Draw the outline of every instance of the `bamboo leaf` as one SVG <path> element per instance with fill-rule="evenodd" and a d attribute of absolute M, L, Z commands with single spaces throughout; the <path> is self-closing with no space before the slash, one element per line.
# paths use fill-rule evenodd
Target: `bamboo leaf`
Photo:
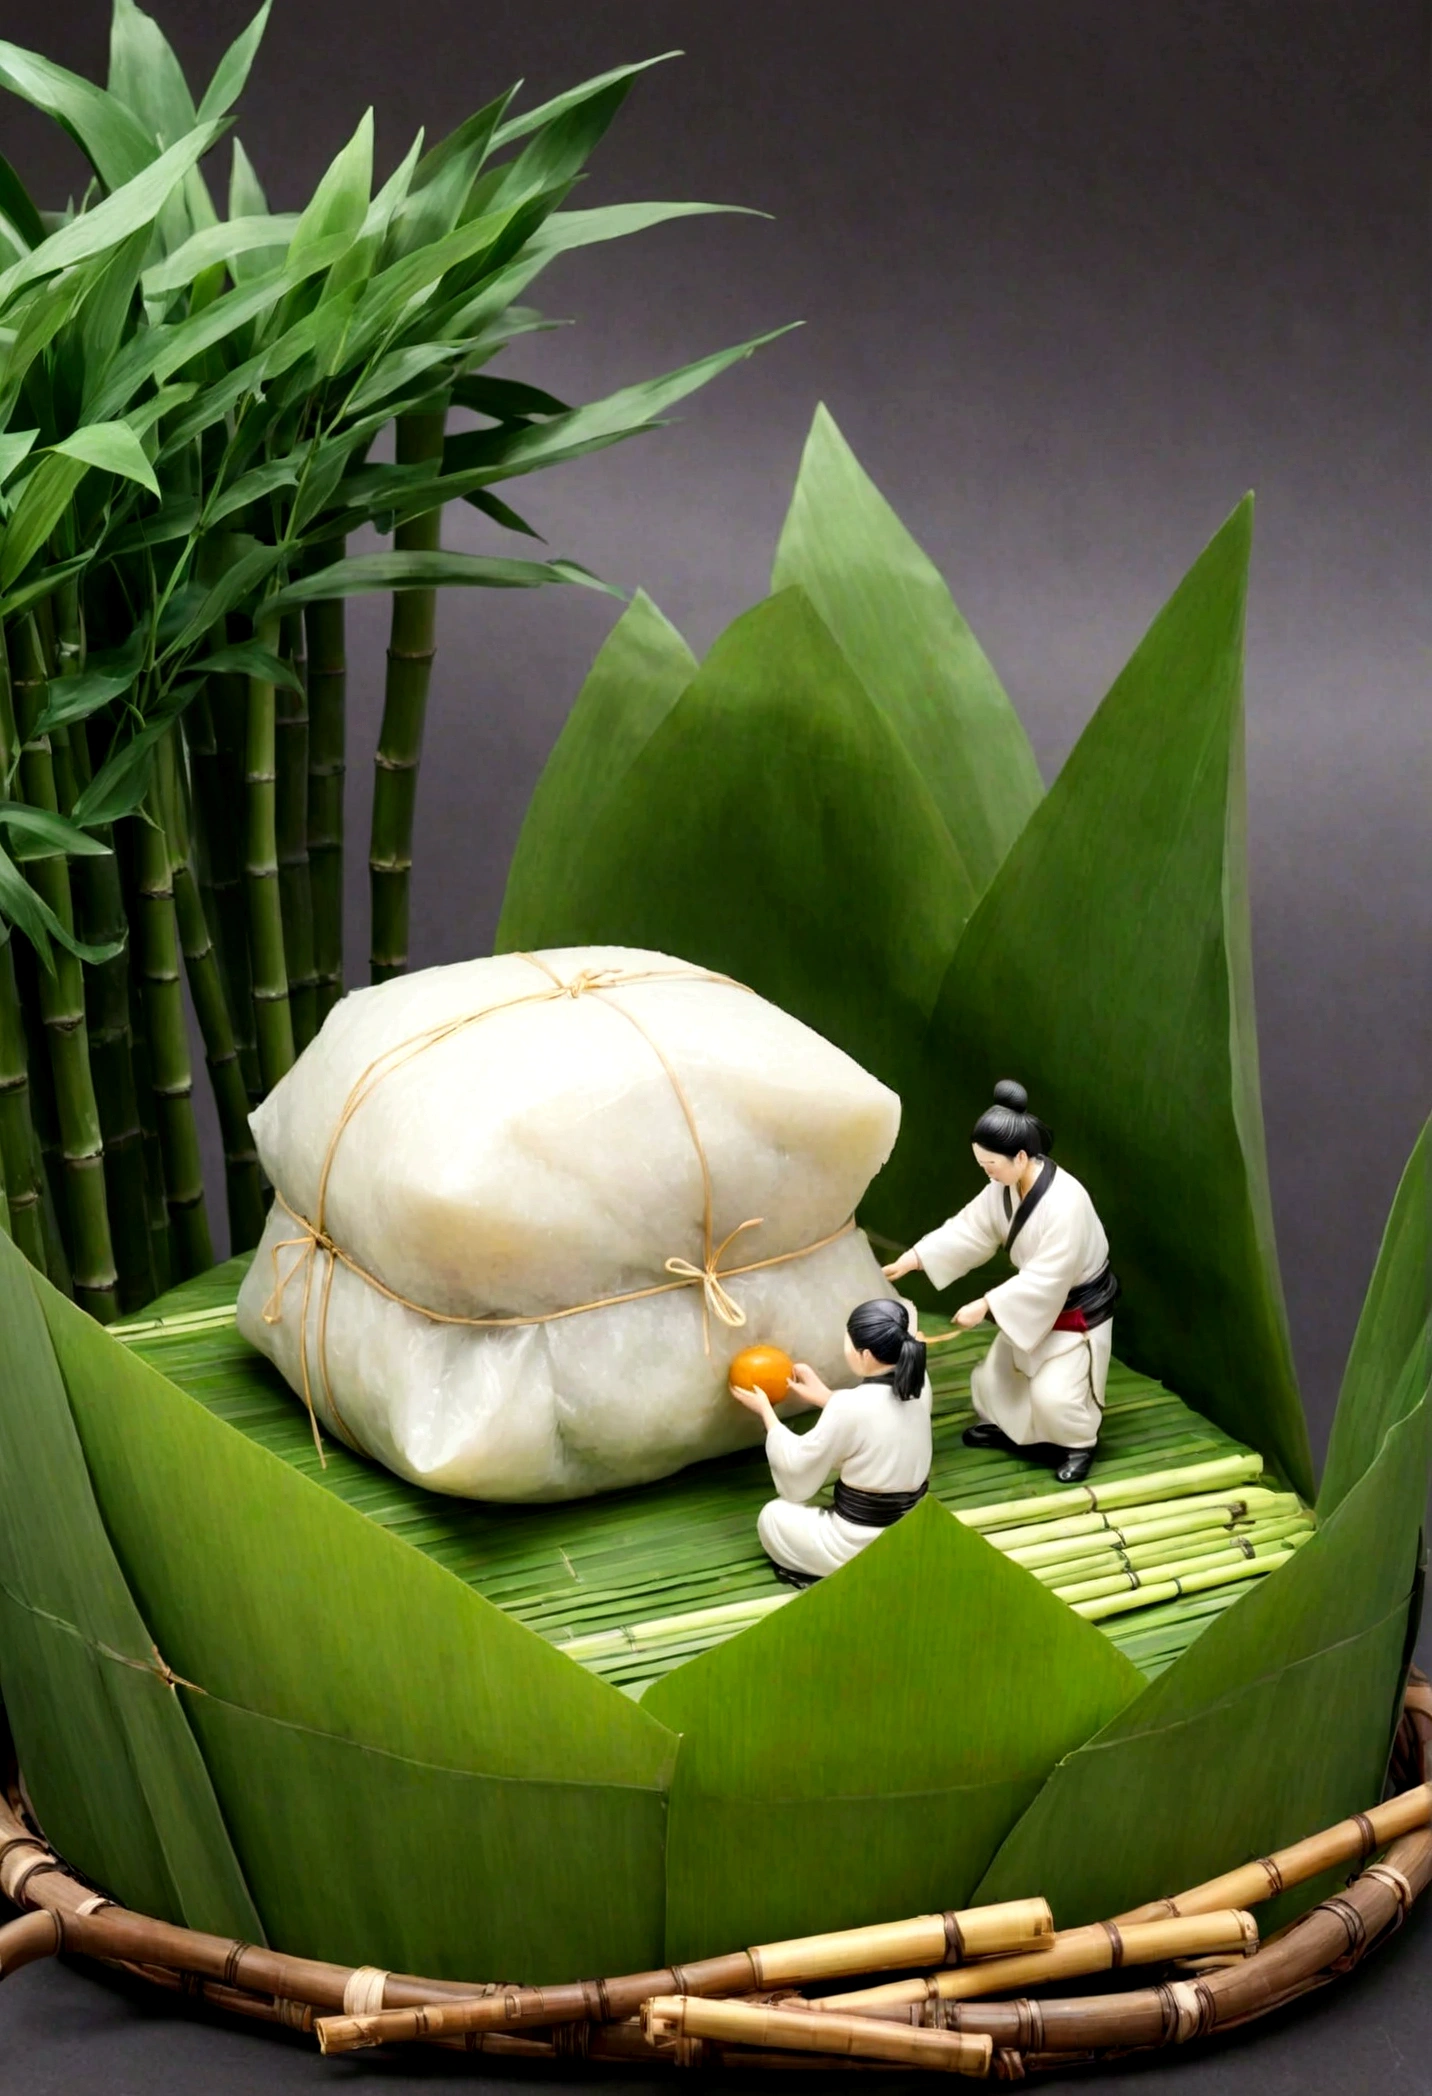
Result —
<path fill-rule="evenodd" d="M 1133 1703 L 1063 1763 L 1003 1846 L 977 1891 L 983 1902 L 1038 1883 L 1065 1927 L 1119 1913 L 1280 1847 L 1377 1802 L 1397 1713 L 1428 1482 L 1429 1419 L 1424 1363 L 1422 1388 L 1391 1428 L 1375 1461 L 1293 1560 L 1252 1588 Z M 1335 1887 L 1314 1881 L 1273 1903 L 1263 1926 L 1271 1931 Z M 1153 1802 L 1170 1800 L 1178 1810 L 1154 1809 Z"/>
<path fill-rule="evenodd" d="M 45 230 L 38 212 L 18 175 L 7 159 L 0 154 L 0 212 L 23 248 L 33 248 L 45 238 Z"/>
<path fill-rule="evenodd" d="M 86 425 L 50 447 L 52 452 L 137 482 L 157 497 L 160 491 L 156 476 L 138 436 L 126 423 L 116 421 Z"/>
<path fill-rule="evenodd" d="M 1242 653 L 1252 504 L 1244 502 L 1216 535 L 1142 639 L 970 918 L 939 995 L 893 1161 L 873 1190 L 878 1229 L 907 1243 L 974 1193 L 967 1135 L 999 1075 L 1016 1073 L 1058 1138 L 1058 1156 L 1087 1185 L 1110 1237 L 1112 1263 L 1123 1284 L 1115 1344 L 1131 1364 L 1159 1377 L 1235 1436 L 1261 1449 L 1306 1499 L 1312 1492 L 1308 1438 L 1295 1383 L 1274 1248 L 1257 1078 L 1243 833 Z"/>
<path fill-rule="evenodd" d="M 409 345 L 379 360 L 349 398 L 347 405 L 349 412 L 359 415 L 375 404 L 410 386 L 414 380 L 444 365 L 451 366 L 460 361 L 465 352 L 465 345 L 446 341 Z"/>
<path fill-rule="evenodd" d="M 361 230 L 371 195 L 373 136 L 373 116 L 371 108 L 363 116 L 352 138 L 330 165 L 301 215 L 289 248 L 290 265 L 296 265 L 316 246 L 341 238 L 346 245 Z"/>
<path fill-rule="evenodd" d="M 468 201 L 474 179 L 488 151 L 495 130 L 512 98 L 510 89 L 470 117 L 416 164 L 411 192 L 391 225 L 390 247 L 393 255 L 406 254 L 451 231 L 458 222 Z"/>
<path fill-rule="evenodd" d="M 191 131 L 93 209 L 81 213 L 0 276 L 0 306 L 25 285 L 111 249 L 154 220 L 166 200 L 216 138 L 222 126 L 208 123 Z"/>
<path fill-rule="evenodd" d="M 497 482 L 596 450 L 653 427 L 661 413 L 758 349 L 791 330 L 782 327 L 657 378 L 622 389 L 604 399 L 531 427 L 467 432 L 452 438 L 444 453 L 455 469 L 485 471 Z"/>
<path fill-rule="evenodd" d="M 304 691 L 303 680 L 292 664 L 255 643 L 245 642 L 227 646 L 187 666 L 187 675 L 195 679 L 222 674 L 242 674 L 300 693 Z"/>
<path fill-rule="evenodd" d="M 96 827 L 121 820 L 139 809 L 148 793 L 158 743 L 172 728 L 177 709 L 171 706 L 119 740 L 77 799 L 73 810 L 75 822 Z"/>
<path fill-rule="evenodd" d="M 0 1589 L 0 1675 L 6 1708 L 47 1833 L 73 1864 L 140 1910 L 193 1927 L 264 1941 L 260 1921 L 233 1852 L 198 1748 L 114 1553 L 95 1500 L 41 1302 L 56 1313 L 62 1301 L 28 1266 L 8 1239 L 0 1247 L 0 1319 L 6 1370 L 0 1377 Z M 99 1336 L 99 1328 L 67 1303 L 62 1312 Z"/>
<path fill-rule="evenodd" d="M 514 510 L 489 490 L 469 490 L 462 499 L 505 529 L 542 541 L 542 535 Z"/>
<path fill-rule="evenodd" d="M 16 588 L 7 588 L 0 597 L 0 617 L 13 617 L 54 592 L 62 583 L 83 572 L 93 559 L 93 552 L 87 551 L 65 561 L 52 564 L 26 583 Z M 0 544 L 0 559 L 3 559 L 3 544 Z"/>
<path fill-rule="evenodd" d="M 266 495 L 299 482 L 303 469 L 302 453 L 296 453 L 267 461 L 245 474 L 210 500 L 205 509 L 206 526 L 212 527 Z"/>
<path fill-rule="evenodd" d="M 131 110 L 153 141 L 172 143 L 194 129 L 198 117 L 181 66 L 157 23 L 131 0 L 114 0 L 111 23 L 108 92 Z"/>
<path fill-rule="evenodd" d="M 82 149 L 107 187 L 116 191 L 156 160 L 156 147 L 143 128 L 121 102 L 92 83 L 41 56 L 0 41 L 0 85 L 56 120 Z"/>
<path fill-rule="evenodd" d="M 378 590 L 459 585 L 504 588 L 528 588 L 550 583 L 575 583 L 617 594 L 574 563 L 563 561 L 538 563 L 439 551 L 435 552 L 394 552 L 355 556 L 309 574 L 287 585 L 265 607 L 274 617 L 314 601 Z"/>
<path fill-rule="evenodd" d="M 366 1955 L 439 1975 L 501 1970 L 526 1978 L 656 1963 L 660 1955 L 665 1794 L 676 1743 L 660 1725 L 405 1543 L 219 1420 L 75 1311 L 46 1305 L 102 1517 L 160 1649 L 177 1674 L 208 1693 L 178 1692 L 204 1753 L 225 1818 L 267 1931 L 288 1950 L 349 1960 Z M 343 1595 L 346 1640 L 332 1638 L 334 1595 Z"/>
<path fill-rule="evenodd" d="M 89 467 L 84 461 L 69 456 L 44 456 L 24 481 L 0 543 L 0 590 L 7 591 L 43 547 L 65 511 Z"/>
<path fill-rule="evenodd" d="M 683 639 L 644 592 L 638 591 L 604 642 L 586 678 L 531 798 L 513 857 L 495 943 L 496 951 L 527 948 L 527 933 L 560 920 L 569 902 L 574 843 L 585 836 L 607 801 L 696 674 L 697 662 Z"/>
<path fill-rule="evenodd" d="M 6 481 L 26 458 L 40 432 L 36 427 L 31 429 L 0 434 L 0 486 Z"/>
<path fill-rule="evenodd" d="M 938 573 L 862 469 L 824 406 L 816 411 L 774 563 L 772 589 L 800 583 L 869 692 L 900 735 L 935 798 L 977 895 L 985 888 L 1042 796 L 1042 785 L 1026 735 L 992 668 Z"/>
<path fill-rule="evenodd" d="M 226 114 L 242 92 L 265 30 L 270 12 L 271 0 L 263 0 L 263 4 L 248 25 L 230 45 L 221 59 L 200 105 L 199 114 L 201 121 L 213 120 Z"/>
<path fill-rule="evenodd" d="M 647 60 L 609 70 L 502 124 L 494 134 L 493 149 L 497 150 L 560 119 L 595 97 L 599 97 L 618 84 L 629 84 L 641 73 L 669 60 L 683 55 L 679 50 L 671 50 Z"/>
<path fill-rule="evenodd" d="M 228 566 L 204 595 L 195 600 L 195 608 L 183 621 L 165 647 L 166 659 L 195 645 L 230 612 L 234 610 L 262 585 L 283 557 L 281 548 L 267 545 L 250 545 Z"/>
<path fill-rule="evenodd" d="M 470 374 L 459 379 L 452 389 L 452 402 L 454 406 L 471 410 L 500 421 L 571 413 L 570 405 L 538 388 L 521 382 Z"/>
<path fill-rule="evenodd" d="M 52 941 L 85 962 L 98 966 L 123 951 L 123 941 L 92 945 L 76 939 L 26 880 L 8 854 L 0 847 L 0 910 L 30 941 L 47 972 L 53 973 Z"/>
<path fill-rule="evenodd" d="M 501 915 L 501 945 L 616 943 L 672 952 L 733 975 L 834 1041 L 897 1090 L 904 1091 L 944 969 L 973 897 L 938 810 L 906 751 L 800 590 L 790 588 L 735 621 L 596 807 L 585 812 L 568 788 L 535 802 Z M 653 700 L 637 686 L 630 742 L 640 741 Z M 528 885 L 529 870 L 544 864 L 549 875 Z"/>
<path fill-rule="evenodd" d="M 1429 1159 L 1432 1154 L 1431 1120 L 1423 1128 L 1399 1183 L 1346 1367 L 1318 1501 L 1319 1517 L 1328 1517 L 1369 1470 L 1398 1416 L 1398 1403 L 1415 1403 L 1432 1375 L 1428 1360 L 1432 1287 L 1432 1247 L 1428 1247 L 1432 1210 Z"/>
<path fill-rule="evenodd" d="M 558 255 L 641 232 L 676 219 L 709 215 L 744 215 L 767 219 L 770 214 L 748 207 L 697 202 L 645 202 L 552 213 L 534 237 L 527 252 L 544 266 Z"/>
<path fill-rule="evenodd" d="M 89 655 L 85 669 L 77 675 L 50 680 L 46 703 L 30 732 L 36 738 L 87 717 L 112 700 L 125 695 L 132 687 L 146 652 L 147 633 L 141 626 L 122 647 Z"/>
<path fill-rule="evenodd" d="M 999 1842 L 1063 1757 L 1139 1694 L 1140 1676 L 1099 1634 L 989 1545 L 928 1499 L 848 1565 L 732 1641 L 693 1659 L 651 1686 L 642 1707 L 682 1738 L 671 1798 L 667 1856 L 667 1957 L 685 1960 L 736 1943 L 777 1939 L 861 1923 L 875 1914 L 915 1913 L 965 1905 Z M 1039 1694 L 1010 1694 L 1014 1666 Z M 931 1606 L 931 1597 L 958 1595 L 958 1606 Z"/>
<path fill-rule="evenodd" d="M 266 249 L 286 249 L 298 224 L 298 214 L 259 214 L 231 219 L 196 232 L 176 250 L 142 274 L 144 298 L 154 301 L 191 284 L 198 276 L 218 263 L 228 264 L 233 258 Z"/>
<path fill-rule="evenodd" d="M 29 838 L 40 849 L 18 852 L 20 862 L 58 852 L 73 856 L 110 856 L 111 847 L 88 834 L 65 816 L 10 800 L 0 802 L 0 829 L 8 829 L 23 839 Z"/>

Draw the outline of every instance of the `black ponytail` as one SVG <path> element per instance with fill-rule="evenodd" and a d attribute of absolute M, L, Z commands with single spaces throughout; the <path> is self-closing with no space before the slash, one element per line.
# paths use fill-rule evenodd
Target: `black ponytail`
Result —
<path fill-rule="evenodd" d="M 1014 1157 L 1024 1152 L 1033 1157 L 1047 1155 L 1053 1146 L 1053 1133 L 1041 1119 L 1028 1111 L 1028 1098 L 1025 1089 L 1014 1080 L 1001 1080 L 994 1085 L 994 1104 L 981 1115 L 974 1128 L 971 1140 L 983 1148 L 1007 1157 Z"/>
<path fill-rule="evenodd" d="M 896 1396 L 905 1401 L 921 1395 L 926 1379 L 926 1344 L 913 1334 L 905 1305 L 898 1300 L 883 1298 L 864 1302 L 851 1313 L 846 1328 L 856 1351 L 866 1351 L 893 1370 L 890 1382 Z"/>

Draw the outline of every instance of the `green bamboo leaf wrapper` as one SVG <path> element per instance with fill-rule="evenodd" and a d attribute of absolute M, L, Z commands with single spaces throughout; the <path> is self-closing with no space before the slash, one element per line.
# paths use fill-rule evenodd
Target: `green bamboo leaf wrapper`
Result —
<path fill-rule="evenodd" d="M 1358 1331 L 1336 1430 L 1349 1452 L 1377 1441 L 1375 1457 L 1355 1478 L 1351 1454 L 1339 1459 L 1350 1482 L 1294 1559 L 1248 1593 L 1104 1730 L 1065 1762 L 1005 1844 L 980 1887 L 979 1898 L 998 1899 L 1037 1883 L 1067 1927 L 1168 1895 L 1375 1803 L 1380 1791 L 1411 1635 L 1432 1445 L 1432 1399 L 1425 1337 L 1429 1280 L 1425 1263 L 1419 1274 L 1422 1328 L 1409 1330 L 1406 1259 L 1415 1190 L 1425 1166 L 1425 1135 L 1402 1185 Z M 1270 1909 L 1270 1929 L 1333 1888 L 1313 1884 Z M 1138 1801 L 1166 1800 L 1166 1810 L 1138 1810 Z"/>
<path fill-rule="evenodd" d="M 139 1910 L 192 1927 L 262 1942 L 263 1931 L 178 1697 L 163 1675 L 152 1632 L 136 1607 L 95 1502 L 65 1389 L 87 1378 L 102 1383 L 120 1349 L 36 1275 L 7 1239 L 0 1243 L 0 1318 L 5 1368 L 0 1384 L 0 1683 L 28 1782 L 46 1832 L 71 1863 Z"/>
<path fill-rule="evenodd" d="M 938 810 L 899 737 L 863 688 L 802 591 L 793 587 L 757 606 L 730 627 L 582 831 L 566 833 L 567 887 L 552 882 L 530 909 L 513 896 L 504 912 L 504 934 L 544 945 L 616 942 L 665 951 L 731 974 L 828 1037 L 900 1090 L 973 895 Z M 535 826 L 523 854 L 540 848 Z"/>
<path fill-rule="evenodd" d="M 1311 1456 L 1291 1359 L 1272 1231 L 1254 1035 L 1244 839 L 1242 657 L 1252 501 L 1239 506 L 1177 588 L 1122 671 L 969 921 L 940 992 L 894 1160 L 872 1191 L 871 1212 L 885 1233 L 908 1243 L 978 1191 L 968 1135 L 999 1077 L 1017 1076 L 1057 1136 L 1056 1156 L 1087 1186 L 1106 1229 L 1124 1293 L 1115 1315 L 1119 1356 L 1163 1380 L 1231 1434 L 1258 1447 L 1306 1499 L 1312 1496 Z"/>
<path fill-rule="evenodd" d="M 1319 1515 L 1326 1517 L 1340 1504 L 1375 1458 L 1384 1436 L 1398 1418 L 1397 1403 L 1413 1401 L 1428 1379 L 1429 1311 L 1432 1307 L 1432 1250 L 1429 1246 L 1429 1226 L 1432 1222 L 1432 1188 L 1429 1184 L 1429 1158 L 1432 1154 L 1431 1120 L 1423 1128 L 1400 1181 L 1346 1367 L 1318 1501 Z M 1414 1368 L 1410 1384 L 1404 1381 L 1409 1365 L 1420 1355 L 1424 1365 L 1420 1381 Z"/>
<path fill-rule="evenodd" d="M 1138 1693 L 1142 1677 L 1113 1647 L 1018 1567 L 928 1499 L 852 1561 L 782 1610 L 653 1684 L 641 1706 L 682 1738 L 672 1790 L 667 1852 L 667 1957 L 685 1960 L 727 1947 L 965 1904 L 1002 1838 L 1059 1760 Z M 1023 1890 L 1045 1889 L 1035 1874 Z"/>
<path fill-rule="evenodd" d="M 499 952 L 548 944 L 547 929 L 570 906 L 573 840 L 580 837 L 674 706 L 696 671 L 696 661 L 683 639 L 644 592 L 638 591 L 599 651 L 532 796 L 512 860 L 495 945 Z"/>
<path fill-rule="evenodd" d="M 801 584 L 865 687 L 905 743 L 943 816 L 976 895 L 984 889 L 1041 798 L 1043 789 L 1028 738 L 993 669 L 934 566 L 866 475 L 826 407 L 817 408 L 775 558 L 771 589 Z"/>
<path fill-rule="evenodd" d="M 236 1432 L 86 1320 L 57 1306 L 51 1321 L 101 1512 L 133 1591 L 169 1664 L 198 1690 L 180 1690 L 269 1937 L 297 1953 L 457 1977 L 556 1980 L 574 1972 L 647 1968 L 660 1960 L 665 1794 L 676 1743 L 658 1723 L 410 1547 Z"/>

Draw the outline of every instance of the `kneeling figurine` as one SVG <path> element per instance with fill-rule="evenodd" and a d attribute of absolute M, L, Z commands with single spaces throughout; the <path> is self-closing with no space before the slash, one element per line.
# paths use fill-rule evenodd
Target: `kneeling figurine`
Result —
<path fill-rule="evenodd" d="M 970 1377 L 976 1421 L 962 1436 L 967 1446 L 1034 1452 L 1035 1445 L 1055 1446 L 1057 1480 L 1068 1485 L 1084 1480 L 1092 1465 L 1101 1424 L 1112 1337 L 1112 1314 L 1120 1286 L 1109 1268 L 1107 1239 L 1086 1189 L 1049 1158 L 1053 1134 L 1028 1108 L 1027 1093 L 1018 1083 L 1003 1080 L 973 1129 L 973 1153 L 991 1184 L 962 1210 L 884 1269 L 891 1281 L 921 1269 L 940 1290 L 1005 1248 L 1017 1272 L 956 1312 L 954 1323 L 968 1330 L 990 1316 L 998 1328 L 994 1344 Z"/>
<path fill-rule="evenodd" d="M 779 1497 L 764 1505 L 758 1518 L 758 1536 L 779 1577 L 792 1585 L 805 1586 L 849 1561 L 925 1496 L 932 1457 L 931 1396 L 924 1343 L 914 1334 L 911 1309 L 900 1300 L 876 1299 L 859 1305 L 848 1318 L 845 1351 L 850 1368 L 863 1379 L 853 1387 L 831 1391 L 807 1363 L 794 1364 L 787 1393 L 821 1408 L 823 1417 L 807 1434 L 797 1434 L 777 1418 L 765 1391 L 733 1386 L 731 1394 L 764 1421 L 767 1455 Z M 806 1504 L 838 1469 L 832 1509 Z"/>

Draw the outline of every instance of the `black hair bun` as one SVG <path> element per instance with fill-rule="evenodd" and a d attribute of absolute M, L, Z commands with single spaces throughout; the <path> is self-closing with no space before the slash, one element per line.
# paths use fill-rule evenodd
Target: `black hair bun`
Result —
<path fill-rule="evenodd" d="M 994 1085 L 993 1094 L 995 1104 L 1017 1113 L 1023 1113 L 1027 1110 L 1028 1096 L 1024 1087 L 1014 1080 L 1000 1080 Z"/>

